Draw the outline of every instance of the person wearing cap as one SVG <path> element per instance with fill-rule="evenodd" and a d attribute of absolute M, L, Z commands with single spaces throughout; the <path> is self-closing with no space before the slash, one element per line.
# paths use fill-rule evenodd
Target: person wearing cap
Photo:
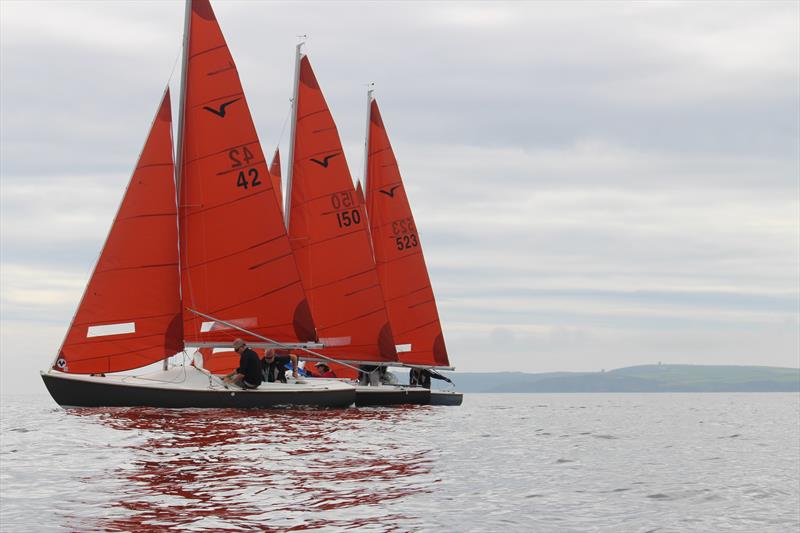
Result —
<path fill-rule="evenodd" d="M 317 377 L 326 378 L 336 378 L 336 375 L 330 368 L 327 364 L 323 362 L 319 362 L 314 365 L 316 371 Z"/>
<path fill-rule="evenodd" d="M 262 382 L 261 364 L 260 360 L 256 352 L 247 347 L 245 343 L 241 338 L 236 338 L 233 343 L 233 350 L 240 355 L 239 367 L 234 371 L 222 378 L 224 382 L 236 385 L 244 389 L 257 389 Z"/>
<path fill-rule="evenodd" d="M 276 349 L 267 349 L 263 362 L 263 369 L 267 382 L 275 382 L 276 380 L 286 383 L 285 369 L 287 364 L 291 362 L 292 368 L 292 374 L 294 379 L 299 379 L 298 368 L 298 357 L 294 354 L 290 353 L 286 355 L 278 355 Z"/>

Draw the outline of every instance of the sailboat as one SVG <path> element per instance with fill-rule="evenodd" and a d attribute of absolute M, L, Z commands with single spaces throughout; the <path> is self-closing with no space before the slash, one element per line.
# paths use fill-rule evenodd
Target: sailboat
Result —
<path fill-rule="evenodd" d="M 399 360 L 407 366 L 424 369 L 443 380 L 435 369 L 451 369 L 436 303 L 422 249 L 422 244 L 395 156 L 375 98 L 371 89 L 368 93 L 368 101 L 365 168 L 365 196 L 377 271 L 381 284 L 395 340 L 403 349 L 398 351 Z M 463 394 L 450 391 L 430 391 L 430 403 L 436 405 L 461 405 Z"/>
<path fill-rule="evenodd" d="M 308 57 L 301 49 L 302 43 L 297 46 L 290 144 L 286 191 L 285 222 L 320 341 L 326 346 L 315 354 L 339 361 L 373 364 L 377 373 L 380 365 L 399 362 L 382 288 L 375 265 L 364 202 L 358 198 L 346 160 L 338 131 Z M 406 403 L 429 403 L 427 390 L 400 386 L 381 386 L 356 386 L 356 405 L 388 405 Z"/>
<path fill-rule="evenodd" d="M 264 157 L 231 54 L 208 0 L 189 0 L 187 6 L 176 163 L 172 156 L 170 96 L 167 89 L 106 241 L 67 334 L 51 368 L 40 375 L 54 400 L 64 406 L 265 407 L 285 405 L 346 406 L 355 402 L 354 387 L 333 380 L 310 383 L 265 383 L 257 390 L 232 389 L 199 365 L 168 366 L 167 358 L 190 347 L 224 347 L 240 336 L 253 347 L 317 347 L 316 330 Z M 163 369 L 139 375 L 118 374 L 164 360 Z"/>

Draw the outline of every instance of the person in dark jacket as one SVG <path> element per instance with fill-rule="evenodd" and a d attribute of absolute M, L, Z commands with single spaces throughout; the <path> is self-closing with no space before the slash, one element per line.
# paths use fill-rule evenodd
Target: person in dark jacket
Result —
<path fill-rule="evenodd" d="M 256 352 L 248 348 L 242 339 L 238 338 L 233 342 L 233 350 L 240 355 L 239 367 L 234 371 L 223 378 L 223 381 L 236 385 L 244 389 L 254 389 L 258 388 L 262 381 L 261 362 Z"/>
<path fill-rule="evenodd" d="M 409 374 L 409 385 L 412 387 L 421 387 L 431 389 L 431 378 L 445 381 L 452 384 L 451 380 L 434 371 L 424 368 L 411 367 Z"/>
<path fill-rule="evenodd" d="M 290 353 L 286 355 L 278 355 L 276 349 L 267 349 L 263 363 L 263 368 L 265 380 L 271 382 L 278 380 L 284 383 L 288 382 L 285 375 L 286 365 L 291 362 L 292 368 L 292 374 L 295 379 L 299 379 L 298 368 L 298 357 L 294 354 Z"/>

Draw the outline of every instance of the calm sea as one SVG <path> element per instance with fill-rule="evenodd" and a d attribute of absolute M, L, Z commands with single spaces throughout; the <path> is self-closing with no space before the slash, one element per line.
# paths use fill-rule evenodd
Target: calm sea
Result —
<path fill-rule="evenodd" d="M 2 397 L 0 527 L 4 531 L 338 531 L 626 531 L 639 532 L 700 531 L 787 532 L 800 530 L 800 394 L 546 394 L 498 395 L 472 394 L 461 407 L 427 407 L 273 411 L 121 409 L 60 409 L 47 397 Z"/>

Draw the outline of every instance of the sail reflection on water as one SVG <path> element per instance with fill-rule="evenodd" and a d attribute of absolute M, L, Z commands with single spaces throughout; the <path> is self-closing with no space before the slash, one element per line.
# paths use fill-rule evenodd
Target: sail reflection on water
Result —
<path fill-rule="evenodd" d="M 261 411 L 239 410 L 191 410 L 171 411 L 147 408 L 69 410 L 74 416 L 92 418 L 104 426 L 130 435 L 132 460 L 107 473 L 120 488 L 114 507 L 89 525 L 85 516 L 68 520 L 71 527 L 109 531 L 153 531 L 169 529 L 222 531 L 256 527 L 264 530 L 362 527 L 366 524 L 410 524 L 420 517 L 394 515 L 389 518 L 380 504 L 422 495 L 434 490 L 436 481 L 432 473 L 432 450 L 423 446 L 412 449 L 392 442 L 392 426 L 412 424 L 432 408 L 424 406 L 409 406 L 383 409 Z"/>

